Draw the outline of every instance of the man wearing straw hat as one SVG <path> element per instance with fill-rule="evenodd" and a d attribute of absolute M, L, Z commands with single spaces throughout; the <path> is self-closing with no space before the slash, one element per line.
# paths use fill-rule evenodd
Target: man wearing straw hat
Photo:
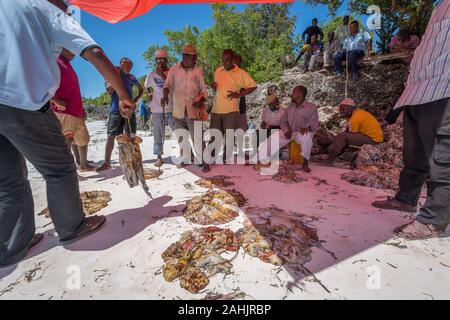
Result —
<path fill-rule="evenodd" d="M 202 121 L 205 115 L 205 103 L 207 96 L 207 91 L 202 70 L 197 64 L 197 49 L 191 44 L 187 44 L 182 51 L 182 62 L 171 67 L 168 73 L 163 92 L 163 96 L 161 100 L 161 105 L 166 106 L 169 102 L 169 95 L 171 95 L 173 104 L 173 114 L 175 131 L 180 147 L 180 154 L 182 158 L 182 162 L 177 166 L 180 168 L 191 163 L 192 158 L 192 154 L 186 154 L 182 144 L 183 138 L 186 138 L 182 131 L 187 129 L 192 140 L 196 155 L 203 172 L 210 172 L 210 167 L 204 160 L 203 154 L 206 146 L 203 138 Z M 195 127 L 199 128 L 197 135 L 196 134 Z"/>

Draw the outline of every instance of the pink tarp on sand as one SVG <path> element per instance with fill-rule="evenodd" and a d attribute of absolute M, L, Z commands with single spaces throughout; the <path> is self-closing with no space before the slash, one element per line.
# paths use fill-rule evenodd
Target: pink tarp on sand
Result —
<path fill-rule="evenodd" d="M 146 13 L 158 4 L 182 4 L 205 3 L 232 3 L 237 4 L 244 3 L 242 4 L 257 3 L 274 3 L 291 2 L 294 0 L 236 0 L 232 1 L 214 0 L 70 0 L 70 4 L 77 6 L 81 9 L 99 18 L 111 23 L 116 23 L 122 21 L 131 19 Z"/>

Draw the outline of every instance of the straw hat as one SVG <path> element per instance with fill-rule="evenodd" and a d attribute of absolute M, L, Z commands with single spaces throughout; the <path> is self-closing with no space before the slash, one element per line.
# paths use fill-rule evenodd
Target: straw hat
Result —
<path fill-rule="evenodd" d="M 182 53 L 182 54 L 193 55 L 197 55 L 197 51 L 194 45 L 190 44 L 188 44 L 183 48 Z"/>
<path fill-rule="evenodd" d="M 271 104 L 273 102 L 277 99 L 278 99 L 278 97 L 276 93 L 273 93 L 267 97 L 266 100 L 267 104 Z"/>

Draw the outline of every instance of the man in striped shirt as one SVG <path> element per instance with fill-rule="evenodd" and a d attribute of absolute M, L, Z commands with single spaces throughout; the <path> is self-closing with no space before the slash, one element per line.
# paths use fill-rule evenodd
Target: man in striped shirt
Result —
<path fill-rule="evenodd" d="M 400 189 L 395 198 L 373 203 L 374 207 L 404 211 L 416 212 L 416 207 L 424 182 L 427 181 L 427 200 L 414 221 L 394 230 L 398 235 L 408 239 L 423 239 L 436 237 L 443 233 L 450 222 L 450 70 L 450 0 L 444 0 L 434 11 L 426 31 L 411 63 L 411 72 L 405 89 L 395 108 L 404 107 L 404 145 L 403 150 L 404 164 L 399 183 Z"/>

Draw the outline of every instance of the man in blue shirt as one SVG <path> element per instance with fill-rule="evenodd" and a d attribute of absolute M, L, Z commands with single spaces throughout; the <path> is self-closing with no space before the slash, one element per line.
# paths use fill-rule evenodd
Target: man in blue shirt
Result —
<path fill-rule="evenodd" d="M 142 130 L 146 131 L 146 128 L 148 120 L 148 116 L 147 103 L 144 98 L 144 100 L 141 101 L 140 106 L 140 117 L 142 125 Z"/>
<path fill-rule="evenodd" d="M 350 26 L 350 35 L 344 41 L 342 50 L 334 56 L 334 64 L 338 75 L 344 75 L 344 70 L 342 62 L 347 60 L 347 54 L 348 56 L 348 62 L 350 65 L 352 76 L 353 81 L 357 81 L 358 77 L 358 60 L 365 56 L 366 45 L 370 54 L 372 51 L 372 40 L 370 35 L 367 31 L 359 30 L 359 24 L 357 21 L 353 21 Z"/>
<path fill-rule="evenodd" d="M 114 148 L 115 138 L 125 132 L 129 134 L 132 133 L 136 133 L 136 116 L 134 112 L 130 119 L 125 119 L 119 111 L 119 99 L 118 95 L 112 86 L 107 81 L 105 84 L 106 90 L 111 96 L 110 110 L 108 120 L 108 127 L 107 132 L 108 136 L 105 149 L 105 159 L 103 164 L 97 170 L 97 172 L 107 170 L 111 168 L 110 163 L 112 152 Z M 133 100 L 135 105 L 144 92 L 143 88 L 135 76 L 130 73 L 133 67 L 133 62 L 128 58 L 123 57 L 120 61 L 119 73 L 125 88 L 130 96 L 132 96 L 134 86 L 138 87 L 138 94 Z"/>
<path fill-rule="evenodd" d="M 77 239 L 99 228 L 107 219 L 103 216 L 85 217 L 80 198 L 77 172 L 73 157 L 62 133 L 60 123 L 51 109 L 49 101 L 54 95 L 60 84 L 60 72 L 56 60 L 62 49 L 65 48 L 91 62 L 102 75 L 115 89 L 120 99 L 119 108 L 123 116 L 130 116 L 134 110 L 134 106 L 114 67 L 92 38 L 86 33 L 76 21 L 61 10 L 68 10 L 63 0 L 44 1 L 40 0 L 2 0 L 0 4 L 0 174 L 0 267 L 11 265 L 21 260 L 32 246 L 38 243 L 45 236 L 35 233 L 35 215 L 32 192 L 27 176 L 26 159 L 41 173 L 46 183 L 48 208 L 56 231 L 61 241 L 65 241 Z"/>

